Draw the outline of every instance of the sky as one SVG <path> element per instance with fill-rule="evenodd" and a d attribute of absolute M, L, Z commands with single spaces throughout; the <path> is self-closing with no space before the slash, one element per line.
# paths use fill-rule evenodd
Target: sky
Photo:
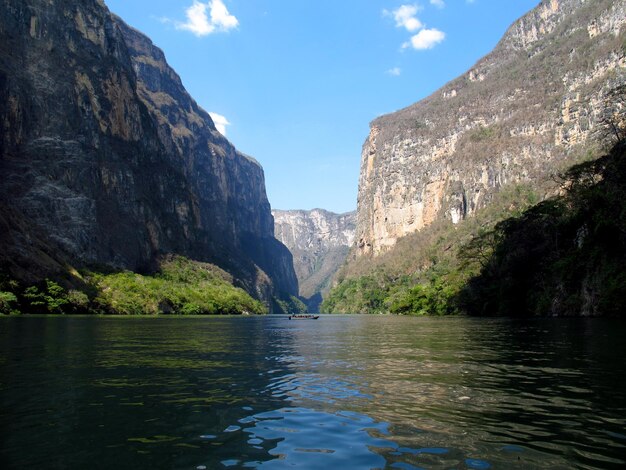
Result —
<path fill-rule="evenodd" d="M 110 10 L 151 38 L 165 53 L 168 62 L 180 76 L 190 95 L 212 116 L 219 130 L 241 151 L 255 158 L 264 168 L 268 197 L 274 209 L 306 209 L 321 208 L 340 213 L 356 210 L 361 148 L 369 133 L 369 123 L 378 116 L 401 109 L 430 95 L 449 81 L 462 74 L 492 49 L 513 22 L 538 4 L 539 0 L 318 0 L 105 0 Z"/>

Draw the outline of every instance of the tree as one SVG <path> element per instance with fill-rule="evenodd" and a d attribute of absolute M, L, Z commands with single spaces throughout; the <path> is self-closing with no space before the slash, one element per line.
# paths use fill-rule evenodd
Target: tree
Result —
<path fill-rule="evenodd" d="M 0 291 L 0 314 L 10 314 L 15 313 L 14 308 L 17 302 L 17 297 L 13 293 Z"/>
<path fill-rule="evenodd" d="M 46 288 L 42 291 L 36 286 L 31 286 L 25 289 L 23 297 L 27 302 L 30 308 L 36 313 L 44 313 L 61 314 L 65 313 L 64 309 L 69 303 L 68 297 L 64 289 L 56 282 L 46 279 Z"/>
<path fill-rule="evenodd" d="M 613 88 L 605 95 L 604 110 L 601 116 L 600 122 L 602 126 L 601 131 L 601 140 L 608 139 L 612 140 L 615 145 L 626 141 L 626 84 L 622 84 Z"/>

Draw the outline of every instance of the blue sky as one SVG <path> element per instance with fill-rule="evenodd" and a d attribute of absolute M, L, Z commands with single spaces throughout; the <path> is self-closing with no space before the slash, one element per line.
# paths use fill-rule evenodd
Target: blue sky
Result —
<path fill-rule="evenodd" d="M 256 158 L 264 167 L 268 196 L 273 209 L 302 209 L 323 208 L 337 213 L 356 209 L 361 147 L 369 132 L 369 122 L 377 116 L 403 108 L 429 95 L 450 80 L 463 73 L 493 48 L 511 23 L 538 4 L 540 0 L 419 0 L 414 2 L 383 0 L 105 0 L 110 9 L 131 25 L 145 33 L 165 52 L 168 62 L 179 73 L 185 86 L 201 107 L 227 120 L 225 133 L 238 149 Z"/>

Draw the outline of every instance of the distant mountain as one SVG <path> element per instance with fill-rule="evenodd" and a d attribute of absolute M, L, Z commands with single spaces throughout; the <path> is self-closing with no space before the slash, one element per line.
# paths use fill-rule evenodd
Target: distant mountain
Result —
<path fill-rule="evenodd" d="M 216 129 L 209 115 L 189 96 L 176 73 L 168 65 L 163 54 L 148 38 L 111 14 L 101 0 L 0 0 L 0 233 L 0 269 L 30 283 L 52 275 L 64 275 L 79 267 L 92 266 L 139 271 L 153 271 L 159 256 L 174 252 L 196 260 L 211 262 L 229 271 L 248 292 L 269 304 L 273 298 L 297 295 L 297 283 L 289 251 L 273 237 L 273 221 L 265 190 L 263 170 L 255 160 L 238 152 Z"/>
<path fill-rule="evenodd" d="M 287 211 L 274 210 L 275 235 L 278 240 L 288 247 L 293 256 L 295 269 L 300 288 L 300 296 L 308 300 L 307 304 L 311 311 L 318 311 L 322 296 L 330 290 L 330 282 L 339 268 L 343 263 L 354 240 L 356 213 L 352 212 L 339 215 L 320 209 L 316 209 L 309 211 L 303 211 L 299 210 Z"/>
<path fill-rule="evenodd" d="M 363 147 L 359 186 L 356 256 L 376 256 L 393 248 L 402 237 L 420 231 L 438 221 L 448 220 L 458 224 L 489 204 L 501 189 L 519 183 L 531 183 L 541 199 L 555 190 L 550 175 L 592 154 L 600 139 L 597 134 L 604 113 L 611 112 L 610 91 L 626 81 L 626 0 L 543 0 L 537 7 L 512 25 L 495 49 L 460 77 L 447 84 L 431 96 L 400 111 L 380 117 L 371 123 L 371 132 Z"/>

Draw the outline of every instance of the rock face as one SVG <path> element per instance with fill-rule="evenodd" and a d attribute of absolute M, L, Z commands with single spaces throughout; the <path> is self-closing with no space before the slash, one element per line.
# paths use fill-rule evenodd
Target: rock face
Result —
<path fill-rule="evenodd" d="M 547 181 L 550 175 L 583 156 L 599 139 L 599 131 L 609 92 L 626 81 L 626 0 L 543 0 L 540 5 L 513 25 L 492 53 L 481 60 L 469 71 L 424 100 L 395 113 L 383 116 L 372 122 L 370 134 L 363 147 L 359 187 L 356 256 L 376 255 L 394 246 L 399 238 L 422 229 L 443 217 L 457 223 L 489 203 L 494 193 L 507 184 L 531 181 Z"/>
<path fill-rule="evenodd" d="M 331 288 L 330 283 L 334 275 L 345 260 L 349 250 L 354 241 L 356 220 L 356 213 L 352 212 L 340 215 L 319 209 L 315 209 L 311 211 L 302 211 L 298 210 L 288 211 L 274 210 L 275 230 L 275 235 L 278 240 L 288 247 L 293 256 L 295 269 L 300 288 L 300 295 L 308 300 L 309 311 L 318 311 L 322 296 Z"/>
<path fill-rule="evenodd" d="M 273 220 L 266 195 L 262 168 L 256 161 L 238 152 L 216 129 L 209 115 L 190 98 L 176 73 L 168 65 L 162 52 L 147 38 L 112 15 L 101 0 L 0 0 L 0 223 L 0 266 L 21 278 L 34 280 L 72 266 L 105 265 L 112 268 L 150 271 L 157 256 L 170 252 L 214 263 L 231 272 L 248 291 L 264 301 L 279 293 L 295 296 L 298 287 L 289 251 L 273 238 Z"/>

